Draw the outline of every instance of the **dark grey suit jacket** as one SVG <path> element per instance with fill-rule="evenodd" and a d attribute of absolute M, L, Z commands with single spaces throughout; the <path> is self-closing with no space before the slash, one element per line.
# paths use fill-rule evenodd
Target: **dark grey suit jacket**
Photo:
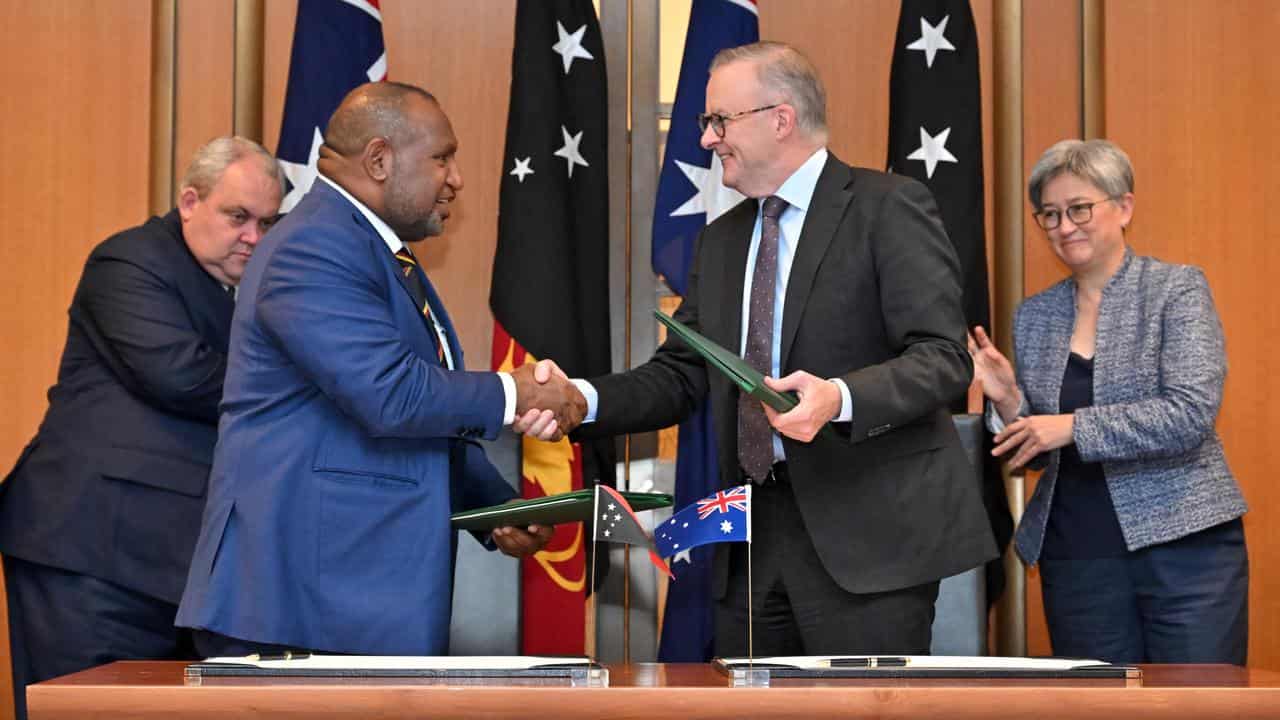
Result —
<path fill-rule="evenodd" d="M 859 593 L 887 591 L 938 579 L 978 566 L 996 554 L 977 479 L 960 446 L 947 407 L 969 384 L 973 370 L 966 348 L 958 262 L 926 187 L 906 178 L 848 166 L 831 155 L 819 177 L 793 261 L 784 308 L 781 345 L 781 373 L 804 370 L 823 378 L 843 378 L 852 393 L 853 419 L 807 444 L 784 438 L 784 447 L 799 508 L 825 568 L 844 589 Z M 736 388 L 678 340 L 668 340 L 649 362 L 627 373 L 591 379 L 599 394 L 597 420 L 582 431 L 589 434 L 640 431 L 669 426 L 684 419 L 708 392 L 719 444 L 722 482 L 725 487 L 742 483 L 736 456 Z M 745 266 L 758 203 L 746 200 L 710 225 L 701 234 L 688 292 L 674 317 L 726 347 L 739 349 Z M 727 552 L 718 553 L 717 597 L 723 594 Z"/>
<path fill-rule="evenodd" d="M 56 384 L 49 391 L 49 407 L 42 424 L 0 490 L 0 553 L 98 578 L 176 604 L 181 595 L 199 526 L 217 430 L 218 406 L 222 392 L 234 299 L 200 266 L 185 244 L 177 210 L 107 239 L 91 252 L 70 307 L 68 333 Z"/>

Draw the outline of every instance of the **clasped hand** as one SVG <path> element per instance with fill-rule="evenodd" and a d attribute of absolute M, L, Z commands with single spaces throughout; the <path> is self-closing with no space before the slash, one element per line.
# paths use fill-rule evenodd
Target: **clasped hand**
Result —
<path fill-rule="evenodd" d="M 508 526 L 496 528 L 491 532 L 491 536 L 498 549 L 506 555 L 517 558 L 522 558 L 532 555 L 545 547 L 554 534 L 554 526 L 548 525 L 530 525 L 524 528 L 512 526 Z"/>
<path fill-rule="evenodd" d="M 768 387 L 779 392 L 794 391 L 799 398 L 799 404 L 782 414 L 767 405 L 763 405 L 765 414 L 773 428 L 782 435 L 803 442 L 810 442 L 825 425 L 840 413 L 842 405 L 842 393 L 835 383 L 815 376 L 805 371 L 797 371 L 777 379 L 766 377 L 765 382 Z"/>
<path fill-rule="evenodd" d="M 510 373 L 516 384 L 516 418 L 511 428 L 516 432 L 533 436 L 540 440 L 557 441 L 581 424 L 587 412 L 587 403 L 585 397 L 552 360 L 542 360 L 535 364 L 525 364 Z"/>

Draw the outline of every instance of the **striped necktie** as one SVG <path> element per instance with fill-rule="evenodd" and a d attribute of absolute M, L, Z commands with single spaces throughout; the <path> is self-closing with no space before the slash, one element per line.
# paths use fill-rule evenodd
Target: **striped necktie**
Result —
<path fill-rule="evenodd" d="M 415 257 L 407 246 L 402 246 L 400 250 L 396 251 L 395 256 L 409 285 L 412 294 L 419 307 L 435 341 L 438 360 L 442 366 L 446 365 L 444 349 L 444 340 L 433 318 L 427 296 L 425 282 Z"/>

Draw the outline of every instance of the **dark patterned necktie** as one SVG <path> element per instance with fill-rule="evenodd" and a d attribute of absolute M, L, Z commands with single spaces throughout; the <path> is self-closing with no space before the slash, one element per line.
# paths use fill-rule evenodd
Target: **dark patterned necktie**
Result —
<path fill-rule="evenodd" d="M 420 271 L 415 257 L 407 246 L 402 246 L 400 250 L 396 251 L 395 255 L 408 282 L 410 290 L 421 311 L 435 342 L 438 360 L 442 366 L 446 364 L 443 346 L 444 339 L 439 335 L 432 317 L 424 280 Z"/>
<path fill-rule="evenodd" d="M 752 278 L 744 359 L 755 369 L 766 375 L 771 375 L 775 293 L 779 248 L 779 218 L 788 204 L 779 197 L 771 196 L 763 201 L 761 237 Z M 767 478 L 774 459 L 771 427 L 758 399 L 740 392 L 738 411 L 738 457 L 741 468 L 756 483 L 762 482 Z"/>

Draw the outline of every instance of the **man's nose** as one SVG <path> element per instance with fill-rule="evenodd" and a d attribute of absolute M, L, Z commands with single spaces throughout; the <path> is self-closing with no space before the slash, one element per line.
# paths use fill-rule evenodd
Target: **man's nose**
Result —
<path fill-rule="evenodd" d="M 450 171 L 446 179 L 446 183 L 456 192 L 460 192 L 464 184 L 459 165 L 454 160 L 450 162 Z"/>
<path fill-rule="evenodd" d="M 717 135 L 712 123 L 708 123 L 702 132 L 700 139 L 700 144 L 703 149 L 709 150 L 721 141 L 721 137 Z"/>

